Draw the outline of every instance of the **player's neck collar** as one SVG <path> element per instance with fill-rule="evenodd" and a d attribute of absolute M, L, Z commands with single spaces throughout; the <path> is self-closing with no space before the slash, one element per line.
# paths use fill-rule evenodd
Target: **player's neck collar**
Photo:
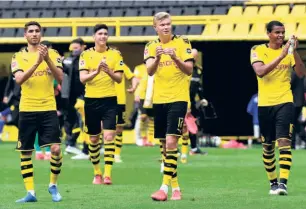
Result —
<path fill-rule="evenodd" d="M 276 50 L 280 49 L 284 47 L 284 44 L 281 45 L 280 48 L 276 49 L 274 49 L 270 47 L 269 48 L 269 43 L 266 43 L 265 46 L 270 49 Z"/>
<path fill-rule="evenodd" d="M 177 38 L 176 34 L 172 34 L 172 36 L 171 40 L 174 40 L 174 38 Z M 158 38 L 158 41 L 161 42 L 160 38 Z"/>
<path fill-rule="evenodd" d="M 107 52 L 110 48 L 109 45 L 106 45 L 106 50 Z M 93 48 L 94 51 L 96 51 L 95 46 Z"/>

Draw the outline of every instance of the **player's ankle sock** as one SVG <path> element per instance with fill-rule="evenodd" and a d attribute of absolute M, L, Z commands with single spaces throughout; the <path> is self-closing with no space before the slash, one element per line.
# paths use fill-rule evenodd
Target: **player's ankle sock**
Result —
<path fill-rule="evenodd" d="M 115 141 L 115 146 L 116 144 L 115 151 L 115 155 L 120 156 L 122 147 L 122 139 L 123 141 L 122 133 L 118 133 L 116 136 Z"/>
<path fill-rule="evenodd" d="M 111 177 L 111 173 L 112 167 L 114 161 L 115 145 L 114 141 L 105 141 L 104 144 L 104 149 L 105 149 L 104 153 L 105 169 L 105 177 Z"/>
<path fill-rule="evenodd" d="M 102 172 L 100 166 L 100 146 L 101 146 L 100 142 L 94 143 L 90 142 L 88 148 L 90 156 L 90 159 L 93 165 L 94 169 L 94 175 L 102 175 Z"/>
<path fill-rule="evenodd" d="M 167 195 L 168 193 L 168 185 L 163 184 L 160 188 L 160 190 L 163 190 Z"/>
<path fill-rule="evenodd" d="M 62 154 L 61 151 L 59 155 L 55 155 L 51 153 L 51 160 L 50 158 L 51 169 L 50 180 L 50 184 L 56 184 L 58 179 L 58 177 L 61 171 L 62 161 Z"/>
<path fill-rule="evenodd" d="M 180 157 L 187 157 L 188 150 L 188 146 L 189 134 L 190 133 L 186 132 L 184 134 L 183 132 L 182 141 L 182 148 L 181 152 L 182 150 L 182 156 Z"/>
<path fill-rule="evenodd" d="M 26 192 L 29 192 L 32 196 L 36 196 L 35 191 L 33 190 L 29 190 Z"/>
<path fill-rule="evenodd" d="M 177 166 L 178 149 L 167 149 L 166 152 L 166 156 L 164 164 L 163 184 L 164 185 L 170 185 L 173 176 Z"/>
<path fill-rule="evenodd" d="M 153 145 L 154 143 L 154 121 L 153 117 L 150 117 L 148 121 L 148 142 L 152 143 Z"/>
<path fill-rule="evenodd" d="M 33 170 L 33 166 L 32 162 L 31 155 L 26 155 L 20 154 L 21 162 L 21 172 L 23 179 L 25 187 L 27 191 L 34 191 L 34 183 Z"/>
<path fill-rule="evenodd" d="M 289 177 L 291 165 L 292 165 L 292 158 L 291 147 L 289 146 L 282 146 L 284 147 L 279 147 L 279 151 L 280 153 L 279 158 L 280 176 L 279 174 L 280 182 L 286 185 L 287 185 L 287 181 Z"/>
<path fill-rule="evenodd" d="M 140 128 L 141 138 L 143 139 L 147 137 L 147 122 L 142 120 L 140 120 Z"/>
<path fill-rule="evenodd" d="M 172 192 L 176 191 L 180 191 L 180 187 L 175 187 L 177 188 L 172 188 Z"/>
<path fill-rule="evenodd" d="M 277 175 L 275 170 L 276 168 L 275 163 L 276 159 L 275 161 L 274 147 L 272 145 L 268 145 L 268 146 L 263 147 L 263 158 L 264 166 L 266 170 L 268 178 L 271 184 L 272 183 L 277 182 Z"/>

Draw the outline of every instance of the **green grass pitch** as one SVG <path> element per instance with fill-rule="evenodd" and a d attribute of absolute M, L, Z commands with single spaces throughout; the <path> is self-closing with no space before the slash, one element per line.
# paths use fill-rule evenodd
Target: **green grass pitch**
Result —
<path fill-rule="evenodd" d="M 306 169 L 305 162 L 306 154 L 305 150 L 293 151 L 293 166 L 288 186 L 289 196 L 268 196 L 269 185 L 261 158 L 261 149 L 257 148 L 244 150 L 208 149 L 208 156 L 189 156 L 187 165 L 179 163 L 178 177 L 183 194 L 183 201 L 153 202 L 150 197 L 151 193 L 158 189 L 161 183 L 162 175 L 159 171 L 160 167 L 159 159 L 159 147 L 149 148 L 129 145 L 123 146 L 122 158 L 124 163 L 113 165 L 113 185 L 109 186 L 101 185 L 92 185 L 93 173 L 92 164 L 88 161 L 72 161 L 68 155 L 64 156 L 62 171 L 59 181 L 59 188 L 64 200 L 59 203 L 53 203 L 47 191 L 49 180 L 49 162 L 34 160 L 34 175 L 36 195 L 38 199 L 38 203 L 18 204 L 14 201 L 24 196 L 25 192 L 20 172 L 19 154 L 14 151 L 14 143 L 0 143 L 1 168 L 0 175 L 0 187 L 1 191 L 0 204 L 0 209 L 15 208 L 29 208 L 33 209 L 52 208 L 60 209 L 87 208 L 91 209 L 106 208 L 129 208 L 133 209 L 156 208 L 160 209 L 165 208 L 194 208 L 217 209 L 221 208 L 232 209 L 299 209 L 305 208 L 306 202 L 305 193 L 306 189 Z"/>

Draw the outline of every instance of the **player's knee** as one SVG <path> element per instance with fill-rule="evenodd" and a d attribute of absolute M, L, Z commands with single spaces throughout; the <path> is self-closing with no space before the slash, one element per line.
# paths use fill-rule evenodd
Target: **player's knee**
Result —
<path fill-rule="evenodd" d="M 147 120 L 147 115 L 144 114 L 140 116 L 141 121 L 144 122 Z"/>
<path fill-rule="evenodd" d="M 115 132 L 107 132 L 109 133 L 105 133 L 104 136 L 104 140 L 107 141 L 113 141 L 115 136 Z"/>
<path fill-rule="evenodd" d="M 99 141 L 99 135 L 97 136 L 90 136 L 90 142 L 94 144 L 97 144 Z"/>
<path fill-rule="evenodd" d="M 291 140 L 290 140 L 286 138 L 281 138 L 277 140 L 278 142 L 278 146 L 281 147 L 287 146 L 291 146 Z"/>
<path fill-rule="evenodd" d="M 32 151 L 22 151 L 21 154 L 23 155 L 27 155 L 27 156 L 31 155 L 32 157 Z"/>
<path fill-rule="evenodd" d="M 263 144 L 263 149 L 266 151 L 272 151 L 274 148 L 274 144 Z"/>
<path fill-rule="evenodd" d="M 166 143 L 166 148 L 169 149 L 176 149 L 177 147 L 177 141 L 178 141 L 176 136 L 167 136 Z"/>
<path fill-rule="evenodd" d="M 123 130 L 123 126 L 117 126 L 116 129 L 116 134 L 122 134 Z"/>
<path fill-rule="evenodd" d="M 52 145 L 51 146 L 51 153 L 55 155 L 59 155 L 60 153 L 60 145 L 56 144 Z"/>

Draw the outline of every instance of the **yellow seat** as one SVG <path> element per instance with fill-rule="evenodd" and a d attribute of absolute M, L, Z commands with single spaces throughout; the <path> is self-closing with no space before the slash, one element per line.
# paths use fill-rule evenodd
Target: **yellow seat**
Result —
<path fill-rule="evenodd" d="M 238 25 L 237 23 L 235 30 L 234 28 L 234 32 L 233 35 L 238 36 L 247 36 L 249 33 L 249 24 L 247 23 L 239 23 Z"/>
<path fill-rule="evenodd" d="M 250 17 L 259 15 L 258 14 L 258 7 L 256 6 L 247 6 L 244 11 L 243 16 Z"/>
<path fill-rule="evenodd" d="M 218 32 L 218 24 L 216 24 L 210 23 L 212 24 L 207 24 L 205 27 L 204 31 L 203 31 L 202 35 L 207 36 L 216 36 Z"/>
<path fill-rule="evenodd" d="M 275 10 L 274 15 L 279 16 L 285 16 L 289 15 L 289 11 L 290 9 L 289 5 L 278 5 Z"/>
<path fill-rule="evenodd" d="M 258 15 L 263 16 L 271 16 L 272 13 L 273 15 L 273 6 L 267 5 L 269 6 L 262 6 L 260 7 Z"/>
<path fill-rule="evenodd" d="M 295 35 L 298 37 L 302 35 L 306 34 L 306 23 L 305 22 L 301 22 L 298 26 L 297 30 Z"/>
<path fill-rule="evenodd" d="M 288 23 L 290 22 L 286 23 L 284 23 L 285 27 L 285 33 L 287 38 L 289 38 L 291 35 L 296 34 L 296 28 L 297 30 L 296 25 L 297 27 L 296 23 L 292 22 Z"/>
<path fill-rule="evenodd" d="M 250 32 L 249 35 L 256 36 L 262 36 L 266 34 L 266 31 L 265 24 L 261 23 L 257 23 L 253 24 L 253 27 L 252 27 Z"/>
<path fill-rule="evenodd" d="M 232 24 L 222 24 L 218 33 L 218 36 L 229 36 L 233 35 L 233 33 L 234 25 Z"/>
<path fill-rule="evenodd" d="M 305 14 L 306 6 L 304 5 L 294 5 L 294 6 L 290 14 L 296 16 L 306 15 Z"/>
<path fill-rule="evenodd" d="M 243 10 L 242 6 L 234 6 L 230 7 L 230 8 L 227 15 L 232 16 L 241 16 L 243 12 Z"/>

